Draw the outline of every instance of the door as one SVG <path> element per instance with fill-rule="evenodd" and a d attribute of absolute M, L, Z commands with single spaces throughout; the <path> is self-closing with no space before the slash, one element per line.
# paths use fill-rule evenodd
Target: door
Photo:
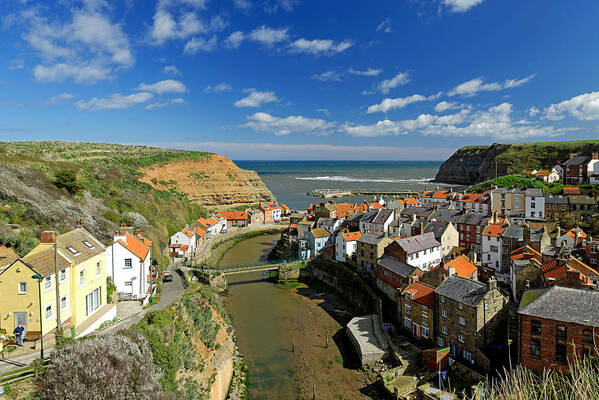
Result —
<path fill-rule="evenodd" d="M 27 312 L 15 312 L 14 315 L 15 325 L 15 329 L 19 324 L 24 327 L 23 336 L 24 337 L 26 336 L 28 329 L 27 324 L 28 320 L 27 316 Z"/>

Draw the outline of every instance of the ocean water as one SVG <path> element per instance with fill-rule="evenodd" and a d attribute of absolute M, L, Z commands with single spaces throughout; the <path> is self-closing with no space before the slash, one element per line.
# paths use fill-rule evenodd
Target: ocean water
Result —
<path fill-rule="evenodd" d="M 266 161 L 234 161 L 241 168 L 256 171 L 264 182 L 277 198 L 280 203 L 284 203 L 292 209 L 302 210 L 311 204 L 319 202 L 321 198 L 309 196 L 305 193 L 315 189 L 373 189 L 422 191 L 426 188 L 449 186 L 432 182 L 442 161 Z M 351 196 L 342 200 L 355 202 L 365 200 L 371 200 L 372 196 Z"/>

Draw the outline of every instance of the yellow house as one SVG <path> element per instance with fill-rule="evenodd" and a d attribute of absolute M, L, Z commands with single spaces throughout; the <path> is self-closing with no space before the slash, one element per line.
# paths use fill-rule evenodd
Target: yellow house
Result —
<path fill-rule="evenodd" d="M 22 324 L 30 335 L 39 336 L 40 330 L 40 291 L 38 287 L 38 280 L 31 277 L 35 275 L 41 275 L 41 325 L 45 336 L 56 328 L 56 285 L 59 284 L 60 294 L 61 321 L 67 324 L 71 317 L 71 262 L 57 252 L 58 282 L 55 272 L 54 251 L 52 247 L 27 256 L 23 259 L 17 259 L 0 272 L 0 329 L 4 330 L 11 335 L 14 329 L 18 324 Z"/>
<path fill-rule="evenodd" d="M 116 306 L 107 303 L 107 292 L 106 257 L 105 246 L 81 226 L 71 231 L 60 235 L 54 239 L 50 233 L 45 231 L 40 239 L 40 244 L 29 254 L 34 254 L 53 248 L 55 240 L 60 254 L 70 261 L 71 266 L 70 270 L 71 296 L 71 317 L 70 321 L 75 328 L 78 335 L 86 334 L 97 328 L 104 321 L 113 319 L 116 315 Z"/>

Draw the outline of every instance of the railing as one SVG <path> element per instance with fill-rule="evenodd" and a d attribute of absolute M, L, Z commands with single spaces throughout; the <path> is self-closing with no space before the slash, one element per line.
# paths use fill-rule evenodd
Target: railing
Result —
<path fill-rule="evenodd" d="M 0 387 L 8 384 L 15 383 L 22 380 L 32 378 L 36 375 L 36 369 L 34 365 L 30 365 L 11 372 L 6 373 L 0 376 Z M 52 367 L 49 364 L 49 359 L 44 359 L 44 366 L 47 368 Z"/>
<path fill-rule="evenodd" d="M 294 259 L 282 260 L 272 260 L 264 262 L 253 263 L 249 264 L 239 264 L 235 265 L 223 266 L 216 268 L 212 268 L 196 267 L 196 269 L 207 271 L 216 272 L 227 273 L 241 271 L 247 271 L 265 269 L 271 268 L 276 269 L 284 265 L 296 263 L 302 261 L 307 261 L 299 258 Z"/>

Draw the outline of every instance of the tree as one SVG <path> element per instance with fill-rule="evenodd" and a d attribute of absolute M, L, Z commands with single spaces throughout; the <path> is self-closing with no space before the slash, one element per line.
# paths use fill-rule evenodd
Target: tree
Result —
<path fill-rule="evenodd" d="M 61 170 L 56 173 L 54 182 L 55 186 L 60 189 L 64 188 L 72 195 L 76 194 L 82 187 L 77 179 L 76 173 L 72 170 Z"/>

